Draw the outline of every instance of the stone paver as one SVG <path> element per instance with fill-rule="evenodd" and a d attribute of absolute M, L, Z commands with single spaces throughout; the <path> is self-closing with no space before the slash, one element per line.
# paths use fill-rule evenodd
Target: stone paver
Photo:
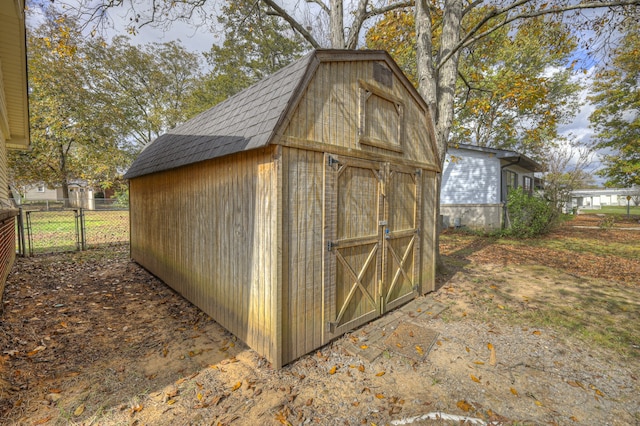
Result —
<path fill-rule="evenodd" d="M 352 355 L 360 357 L 368 362 L 372 362 L 386 351 L 392 351 L 414 359 L 425 359 L 435 339 L 428 329 L 421 330 L 417 327 L 425 328 L 420 322 L 428 317 L 436 317 L 448 307 L 435 301 L 430 295 L 418 297 L 408 303 L 357 329 L 353 330 L 350 334 L 339 339 L 336 343 L 341 346 Z M 411 324 L 414 328 L 413 333 L 416 339 L 422 338 L 419 343 L 413 343 L 404 335 L 404 344 L 391 336 L 401 325 Z M 411 343 L 415 354 L 405 347 Z M 415 349 L 417 345 L 421 349 Z"/>

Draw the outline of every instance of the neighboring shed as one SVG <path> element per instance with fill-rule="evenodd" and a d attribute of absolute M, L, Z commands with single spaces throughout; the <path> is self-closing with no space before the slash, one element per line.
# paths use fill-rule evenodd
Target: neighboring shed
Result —
<path fill-rule="evenodd" d="M 427 105 L 387 53 L 379 51 L 317 50 L 158 138 L 140 154 L 125 177 L 130 179 L 131 257 L 153 273 L 278 367 L 322 346 L 338 336 L 423 293 L 434 290 L 435 267 L 434 250 L 437 156 Z"/>
<path fill-rule="evenodd" d="M 543 171 L 542 165 L 522 154 L 509 150 L 498 149 L 465 144 L 457 144 L 448 148 L 446 156 L 441 185 L 440 210 L 445 226 L 464 226 L 475 229 L 491 230 L 500 229 L 505 222 L 505 209 L 508 192 L 521 186 L 526 192 L 533 192 L 535 185 L 534 173 Z"/>

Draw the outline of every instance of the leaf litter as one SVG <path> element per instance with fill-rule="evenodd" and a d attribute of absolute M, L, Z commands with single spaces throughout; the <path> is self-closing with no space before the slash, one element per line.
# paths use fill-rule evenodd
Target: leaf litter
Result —
<path fill-rule="evenodd" d="M 358 341 L 353 332 L 275 372 L 263 359 L 174 292 L 127 258 L 126 248 L 19 259 L 9 279 L 5 293 L 0 338 L 0 423 L 9 424 L 207 424 L 394 424 L 460 422 L 507 424 L 514 422 L 562 424 L 634 424 L 640 419 L 637 356 L 624 355 L 603 347 L 586 345 L 584 341 L 537 323 L 513 324 L 506 315 L 519 309 L 545 309 L 536 292 L 517 294 L 532 288 L 544 289 L 545 279 L 553 280 L 554 266 L 546 266 L 543 273 L 523 262 L 523 254 L 505 258 L 503 248 L 485 246 L 465 256 L 463 268 L 444 240 L 443 251 L 453 271 L 440 279 L 439 290 L 427 296 L 450 306 L 440 316 L 419 312 L 410 321 L 438 332 L 438 339 L 430 351 L 421 343 L 406 345 L 407 352 L 426 357 L 404 356 L 391 350 L 369 362 L 344 350 L 346 342 Z M 603 269 L 595 265 L 582 274 Z M 497 257 L 482 253 L 495 250 Z M 495 293 L 489 299 L 483 289 Z M 536 258 L 532 252 L 525 259 Z"/>

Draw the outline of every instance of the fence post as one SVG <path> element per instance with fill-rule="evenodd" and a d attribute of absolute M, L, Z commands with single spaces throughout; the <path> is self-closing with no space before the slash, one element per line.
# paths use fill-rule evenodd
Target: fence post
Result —
<path fill-rule="evenodd" d="M 86 250 L 86 230 L 84 209 L 80 207 L 80 217 L 81 237 L 81 246 L 83 251 Z"/>
<path fill-rule="evenodd" d="M 85 232 L 84 216 L 83 207 L 73 209 L 75 214 L 76 236 L 76 246 L 78 251 L 83 251 L 86 249 Z"/>
<path fill-rule="evenodd" d="M 19 214 L 17 218 L 18 245 L 18 254 L 23 257 L 26 256 L 25 236 L 24 233 L 24 224 L 23 211 L 22 207 L 19 207 Z"/>
<path fill-rule="evenodd" d="M 28 248 L 28 252 L 30 257 L 33 256 L 33 245 L 32 238 L 31 217 L 31 211 L 27 210 L 25 214 L 26 218 L 26 228 L 27 236 Z"/>

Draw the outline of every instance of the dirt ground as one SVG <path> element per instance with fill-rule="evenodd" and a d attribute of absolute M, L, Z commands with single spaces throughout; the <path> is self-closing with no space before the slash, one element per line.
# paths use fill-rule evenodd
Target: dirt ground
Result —
<path fill-rule="evenodd" d="M 379 320 L 353 332 L 279 370 L 273 370 L 266 361 L 175 292 L 128 259 L 127 247 L 18 259 L 6 287 L 0 319 L 0 424 L 217 425 L 317 424 L 321 425 L 446 424 L 592 424 L 640 425 L 640 284 L 640 259 L 633 255 L 640 244 L 640 231 L 598 229 L 598 217 L 580 216 L 545 238 L 540 245 L 445 234 L 441 246 L 449 271 L 438 278 L 438 291 L 417 299 L 385 320 Z M 366 355 L 374 332 L 382 335 L 388 347 L 372 360 Z M 424 340 L 403 353 L 409 337 Z M 418 307 L 427 304 L 441 307 L 432 313 Z M 598 248 L 598 240 L 615 249 Z M 580 323 L 564 323 L 564 317 L 574 319 Z M 615 226 L 639 227 L 632 222 Z"/>

